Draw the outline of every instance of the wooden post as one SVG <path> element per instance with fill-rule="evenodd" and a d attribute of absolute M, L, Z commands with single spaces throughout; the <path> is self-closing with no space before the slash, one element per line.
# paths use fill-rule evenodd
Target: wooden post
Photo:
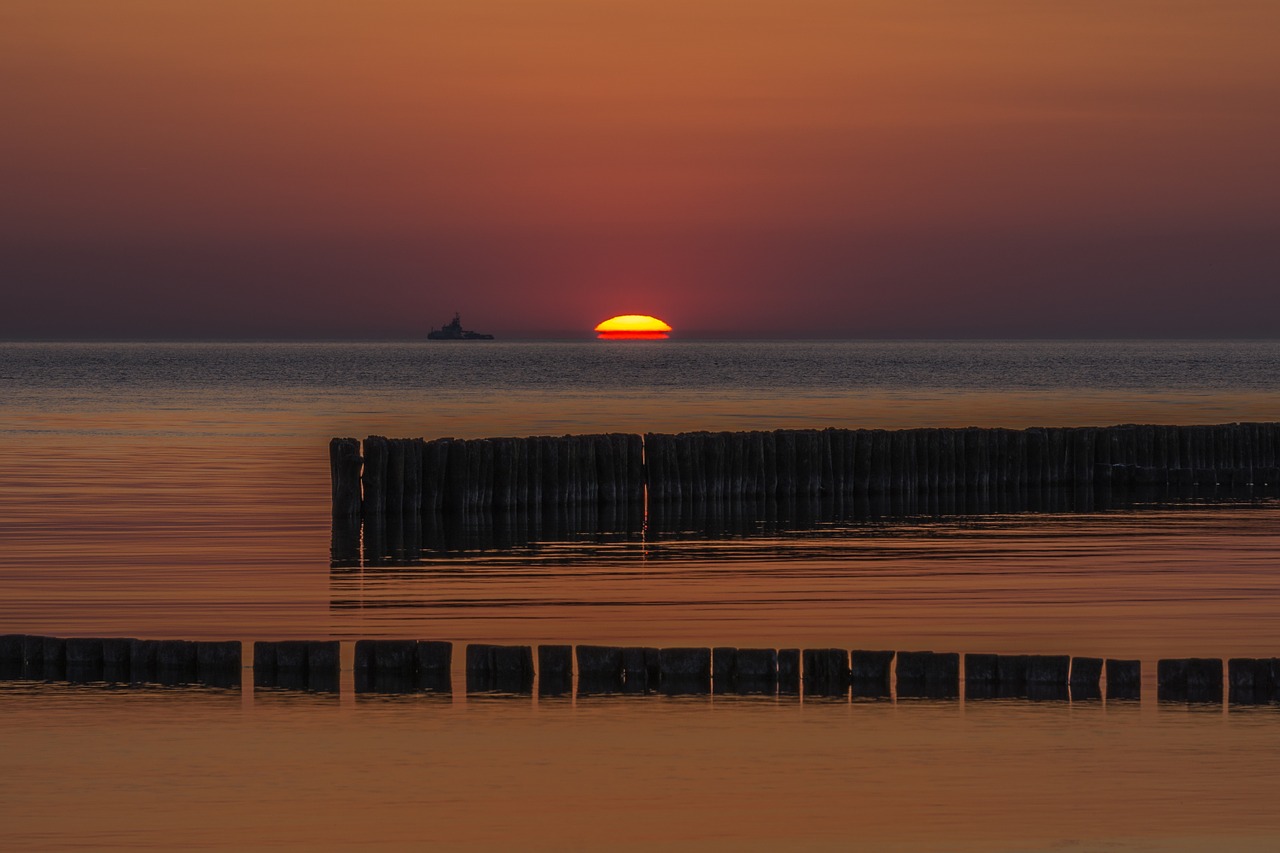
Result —
<path fill-rule="evenodd" d="M 572 691 L 573 668 L 573 647 L 566 645 L 539 645 L 538 650 L 538 687 L 540 696 L 556 696 L 568 694 Z"/>
<path fill-rule="evenodd" d="M 774 433 L 776 448 L 776 466 L 778 482 L 777 488 L 778 498 L 793 498 L 797 491 L 796 446 L 796 433 L 791 430 L 779 430 Z"/>
<path fill-rule="evenodd" d="M 624 687 L 624 691 L 630 693 L 641 693 L 657 688 L 661 682 L 660 659 L 659 649 L 651 647 L 627 647 L 622 649 Z"/>
<path fill-rule="evenodd" d="M 580 693 L 606 693 L 617 692 L 622 689 L 624 673 L 623 652 L 620 647 L 580 645 L 576 647 L 577 668 Z"/>
<path fill-rule="evenodd" d="M 397 519 L 403 514 L 404 502 L 406 459 L 406 439 L 388 439 L 385 515 Z"/>
<path fill-rule="evenodd" d="M 761 458 L 763 469 L 763 497 L 767 500 L 776 500 L 779 493 L 779 484 L 777 450 L 777 433 L 773 431 L 761 432 L 760 438 L 761 446 Z"/>
<path fill-rule="evenodd" d="M 618 501 L 618 482 L 614 454 L 614 445 L 612 435 L 606 434 L 594 437 L 595 448 L 594 457 L 596 468 L 597 498 L 599 503 L 611 505 Z"/>
<path fill-rule="evenodd" d="M 333 438 L 329 446 L 331 469 L 331 495 L 332 513 L 334 518 L 357 518 L 361 513 L 362 498 L 360 481 L 362 462 L 359 440 L 352 438 Z"/>
<path fill-rule="evenodd" d="M 362 476 L 363 497 L 362 512 L 365 518 L 384 516 L 386 511 L 386 480 L 388 453 L 388 443 L 386 438 L 381 436 L 370 436 L 365 439 L 363 447 L 364 465 Z"/>

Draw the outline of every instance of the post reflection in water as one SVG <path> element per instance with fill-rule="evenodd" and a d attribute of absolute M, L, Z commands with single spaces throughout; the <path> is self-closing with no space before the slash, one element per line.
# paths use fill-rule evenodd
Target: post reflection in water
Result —
<path fill-rule="evenodd" d="M 333 517 L 331 532 L 331 569 L 410 564 L 423 560 L 490 552 L 535 551 L 545 543 L 631 543 L 647 556 L 646 545 L 670 541 L 741 539 L 761 540 L 794 534 L 848 536 L 848 526 L 893 521 L 928 522 L 966 516 L 1099 513 L 1125 509 L 1224 506 L 1263 499 L 1278 492 L 1274 487 L 1234 486 L 1197 487 L 1189 485 L 1117 492 L 1094 488 L 1060 488 L 965 491 L 924 495 L 872 495 L 756 500 L 675 500 L 557 506 L 458 513 L 397 513 L 364 518 Z"/>

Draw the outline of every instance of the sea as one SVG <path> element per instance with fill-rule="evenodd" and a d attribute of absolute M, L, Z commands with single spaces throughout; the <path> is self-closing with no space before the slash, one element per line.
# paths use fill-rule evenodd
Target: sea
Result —
<path fill-rule="evenodd" d="M 334 436 L 473 437 L 740 429 L 1085 426 L 1280 421 L 1280 341 L 670 341 L 0 343 L 0 633 L 245 641 L 288 639 L 341 640 L 343 679 L 338 692 L 254 688 L 251 669 L 237 688 L 0 680 L 0 849 L 21 850 L 779 849 L 1018 851 L 1274 850 L 1280 847 L 1280 704 L 1158 702 L 1155 663 L 1166 657 L 1280 657 L 1280 499 L 1264 490 L 996 512 L 741 520 L 717 529 L 536 530 L 514 540 L 478 533 L 394 560 L 334 560 L 327 442 Z M 1142 699 L 924 699 L 893 696 L 468 694 L 457 656 L 452 691 L 359 694 L 353 688 L 353 640 L 409 638 L 467 643 L 877 649 L 1091 656 L 1142 661 Z"/>

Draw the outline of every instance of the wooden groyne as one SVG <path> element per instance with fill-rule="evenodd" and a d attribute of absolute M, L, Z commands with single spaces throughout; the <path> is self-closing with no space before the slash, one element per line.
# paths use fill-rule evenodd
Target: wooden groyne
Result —
<path fill-rule="evenodd" d="M 81 682 L 153 683 L 166 685 L 203 684 L 214 686 L 240 686 L 241 643 L 237 641 L 142 640 L 131 638 L 63 638 L 47 636 L 11 634 L 0 636 L 0 676 L 10 679 Z"/>
<path fill-rule="evenodd" d="M 550 511 L 562 507 L 765 500 L 835 500 L 882 497 L 916 499 L 952 495 L 990 495 L 1054 489 L 1117 491 L 1162 487 L 1275 489 L 1280 483 L 1280 423 L 1233 423 L 1201 426 L 1129 425 L 1105 427 L 1002 429 L 983 428 L 884 430 L 843 429 L 541 436 L 524 438 L 442 439 L 335 438 L 329 443 L 334 518 L 354 519 L 522 510 Z"/>
<path fill-rule="evenodd" d="M 622 694 L 768 694 L 860 698 L 960 698 L 962 689 L 965 699 L 1020 698 L 1042 700 L 1139 699 L 1143 672 L 1138 660 L 1074 656 L 812 648 L 665 647 L 577 645 L 496 645 L 471 643 L 464 650 L 466 690 L 475 693 L 530 694 L 535 687 L 544 696 Z M 234 688 L 241 685 L 242 653 L 240 641 L 139 640 L 128 638 L 63 638 L 17 634 L 0 636 L 0 679 L 94 683 L 200 684 Z M 1167 702 L 1262 704 L 1280 703 L 1280 658 L 1188 658 L 1158 660 L 1156 676 L 1158 700 Z M 354 642 L 355 690 L 359 693 L 452 692 L 453 642 L 381 639 Z M 297 641 L 255 641 L 252 658 L 254 687 L 339 692 L 341 650 L 339 640 Z"/>

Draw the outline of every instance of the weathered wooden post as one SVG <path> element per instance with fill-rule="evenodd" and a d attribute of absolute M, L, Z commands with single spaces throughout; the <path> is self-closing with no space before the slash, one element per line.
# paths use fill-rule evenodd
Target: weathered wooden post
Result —
<path fill-rule="evenodd" d="M 130 678 L 129 670 L 131 638 L 103 638 L 103 680 L 109 682 L 127 682 Z"/>
<path fill-rule="evenodd" d="M 849 684 L 849 655 L 845 649 L 806 649 L 803 653 L 803 672 L 805 693 L 815 695 L 837 695 L 844 692 Z"/>
<path fill-rule="evenodd" d="M 1158 661 L 1157 676 L 1158 696 L 1161 701 L 1199 702 L 1221 702 L 1223 690 L 1223 668 L 1221 659 L 1190 658 L 1186 659 L 1165 659 Z"/>
<path fill-rule="evenodd" d="M 404 507 L 405 478 L 406 468 L 406 447 L 407 441 L 403 439 L 388 439 L 387 446 L 388 450 L 387 457 L 385 515 L 398 519 L 403 513 Z"/>
<path fill-rule="evenodd" d="M 850 654 L 850 680 L 853 696 L 858 697 L 886 697 L 890 695 L 891 680 L 895 652 L 891 650 L 853 650 Z"/>
<path fill-rule="evenodd" d="M 1276 688 L 1276 677 L 1279 673 L 1276 659 L 1255 659 L 1233 658 L 1228 661 L 1228 674 L 1229 702 L 1236 704 L 1265 704 L 1274 701 Z"/>
<path fill-rule="evenodd" d="M 778 430 L 773 433 L 775 450 L 776 492 L 779 499 L 789 499 L 795 496 L 796 490 L 796 438 L 794 432 L 790 430 Z"/>
<path fill-rule="evenodd" d="M 6 680 L 22 678 L 23 666 L 23 651 L 25 635 L 15 634 L 0 635 L 0 679 Z"/>
<path fill-rule="evenodd" d="M 901 697 L 950 698 L 959 696 L 959 655 L 955 653 L 915 652 L 898 651 L 896 657 L 897 694 Z"/>
<path fill-rule="evenodd" d="M 534 671 L 531 646 L 494 645 L 472 644 L 467 647 L 466 659 L 467 692 L 531 693 Z"/>
<path fill-rule="evenodd" d="M 785 694 L 798 694 L 800 690 L 800 649 L 780 649 L 777 653 L 777 676 L 779 692 Z"/>
<path fill-rule="evenodd" d="M 1047 700 L 1059 699 L 1064 700 L 1069 698 L 1069 685 L 1070 657 L 1066 655 L 1026 655 L 1026 690 L 1029 698 Z"/>
<path fill-rule="evenodd" d="M 661 689 L 667 693 L 710 693 L 711 665 L 711 650 L 707 648 L 664 648 L 659 650 L 659 666 L 661 674 Z"/>
<path fill-rule="evenodd" d="M 712 647 L 712 688 L 715 693 L 728 693 L 737 651 L 736 647 Z"/>
<path fill-rule="evenodd" d="M 736 649 L 729 677 L 730 685 L 728 689 L 738 693 L 772 693 L 776 690 L 778 663 L 777 651 L 773 649 Z"/>
<path fill-rule="evenodd" d="M 129 678 L 131 683 L 157 682 L 157 654 L 160 642 L 153 640 L 131 639 L 129 645 Z"/>
<path fill-rule="evenodd" d="M 563 495 L 560 481 L 561 467 L 559 458 L 561 445 L 560 438 L 551 436 L 539 437 L 539 447 L 540 465 L 542 472 L 542 509 L 544 513 L 556 513 L 563 502 Z"/>
<path fill-rule="evenodd" d="M 361 513 L 361 476 L 362 460 L 359 441 L 353 438 L 335 438 L 330 441 L 329 449 L 331 469 L 331 493 L 332 515 L 336 518 L 358 518 Z"/>
<path fill-rule="evenodd" d="M 413 692 L 417 686 L 417 643 L 413 640 L 382 639 L 378 640 L 358 640 L 355 645 L 355 686 L 357 692 L 402 693 Z"/>
<path fill-rule="evenodd" d="M 1090 657 L 1073 657 L 1071 661 L 1070 683 L 1071 699 L 1076 700 L 1101 698 L 1100 680 L 1104 664 L 1103 659 Z"/>
<path fill-rule="evenodd" d="M 387 472 L 389 451 L 388 440 L 381 436 L 369 436 L 364 440 L 363 451 L 364 460 L 362 476 L 363 499 L 362 512 L 365 518 L 377 517 L 381 518 L 385 515 L 387 502 Z"/>
<path fill-rule="evenodd" d="M 196 641 L 195 646 L 195 678 L 201 683 L 213 686 L 235 688 L 240 686 L 242 665 L 242 649 L 240 641 Z"/>
<path fill-rule="evenodd" d="M 763 471 L 763 479 L 764 497 L 768 500 L 776 500 L 779 494 L 779 486 L 777 434 L 775 431 L 764 431 L 760 436 Z"/>
<path fill-rule="evenodd" d="M 538 650 L 538 691 L 540 696 L 562 696 L 572 692 L 573 670 L 573 647 L 568 645 L 539 645 Z"/>
<path fill-rule="evenodd" d="M 624 692 L 633 693 L 642 693 L 659 688 L 661 680 L 660 651 L 655 647 L 627 647 L 622 649 Z"/>
<path fill-rule="evenodd" d="M 66 665 L 66 680 L 70 682 L 93 682 L 102 680 L 103 666 L 102 658 L 103 642 L 101 638 L 68 638 L 65 643 Z"/>
<path fill-rule="evenodd" d="M 584 645 L 577 645 L 576 652 L 579 684 L 578 689 L 579 694 L 604 693 L 614 693 L 622 690 L 624 677 L 623 650 L 619 647 Z"/>
<path fill-rule="evenodd" d="M 1030 659 L 1030 655 L 996 655 L 996 681 L 997 695 L 1003 697 L 1026 696 L 1028 691 L 1027 674 Z"/>
<path fill-rule="evenodd" d="M 594 436 L 594 460 L 596 468 L 595 475 L 597 495 L 597 501 L 601 504 L 615 504 L 618 499 L 618 481 L 614 455 L 614 445 L 612 435 L 608 434 Z"/>
<path fill-rule="evenodd" d="M 977 653 L 968 653 L 963 656 L 965 700 L 978 700 L 994 698 L 999 695 L 998 668 L 999 656 L 995 654 Z"/>
<path fill-rule="evenodd" d="M 1106 695 L 1108 700 L 1117 699 L 1139 699 L 1141 689 L 1141 662 L 1137 660 L 1119 660 L 1108 658 L 1105 663 L 1106 683 Z"/>
<path fill-rule="evenodd" d="M 422 689 L 434 692 L 451 692 L 452 643 L 445 641 L 432 641 L 418 640 L 415 644 L 415 659 L 417 686 Z"/>
<path fill-rule="evenodd" d="M 514 440 L 506 437 L 489 440 L 493 451 L 492 498 L 489 508 L 496 510 L 509 510 L 516 505 L 515 492 L 517 473 L 516 474 Z"/>

